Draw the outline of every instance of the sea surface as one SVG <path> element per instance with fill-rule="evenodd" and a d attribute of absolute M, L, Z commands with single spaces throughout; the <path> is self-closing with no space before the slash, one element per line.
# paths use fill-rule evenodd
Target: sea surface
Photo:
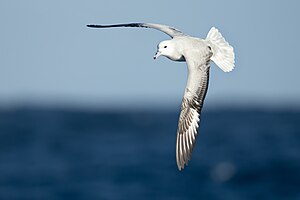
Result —
<path fill-rule="evenodd" d="M 170 111 L 149 110 L 119 111 L 100 110 L 92 111 L 65 109 L 29 108 L 20 108 L 0 111 L 0 200 L 71 200 L 108 199 L 124 200 L 130 199 L 151 200 L 155 199 L 174 200 L 196 199 L 211 200 L 251 200 L 255 199 L 274 200 L 284 199 L 300 200 L 300 111 L 289 109 L 269 110 L 257 109 L 235 109 L 223 108 L 212 110 L 204 110 L 201 117 L 201 125 L 196 145 L 189 166 L 182 171 L 178 171 L 175 159 L 175 145 L 177 124 L 179 113 L 177 108 Z"/>

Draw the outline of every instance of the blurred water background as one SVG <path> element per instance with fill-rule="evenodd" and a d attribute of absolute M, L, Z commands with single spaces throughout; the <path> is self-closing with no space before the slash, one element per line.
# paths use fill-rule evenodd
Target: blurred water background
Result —
<path fill-rule="evenodd" d="M 152 110 L 148 109 L 115 111 L 103 110 L 90 111 L 85 110 L 33 108 L 0 110 L 0 199 L 29 199 L 129 199 L 221 199 L 225 200 L 246 199 L 300 199 L 300 110 L 280 109 L 275 110 L 224 108 L 204 110 L 201 123 L 200 131 L 190 164 L 182 172 L 178 171 L 175 161 L 175 145 L 177 122 L 179 114 L 178 110 Z"/>
<path fill-rule="evenodd" d="M 226 0 L 177 2 L 156 0 L 149 1 L 129 0 L 44 1 L 40 0 L 10 1 L 1 0 L 0 6 L 0 200 L 102 200 L 149 199 L 183 200 L 187 199 L 220 200 L 251 200 L 255 199 L 272 200 L 300 200 L 300 75 L 299 37 L 300 1 L 246 1 Z M 199 134 L 190 164 L 183 172 L 178 172 L 175 160 L 175 145 L 177 124 L 182 96 L 186 83 L 187 69 L 184 63 L 177 63 L 163 58 L 153 61 L 153 56 L 160 41 L 170 38 L 166 35 L 152 29 L 88 29 L 85 25 L 91 23 L 108 24 L 123 22 L 145 22 L 171 25 L 190 35 L 205 38 L 210 28 L 215 25 L 236 51 L 236 68 L 230 73 L 223 73 L 215 64 L 211 65 L 209 88 L 202 114 Z"/>

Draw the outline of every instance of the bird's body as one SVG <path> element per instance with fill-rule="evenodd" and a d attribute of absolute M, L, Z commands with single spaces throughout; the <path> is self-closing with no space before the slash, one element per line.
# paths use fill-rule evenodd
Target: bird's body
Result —
<path fill-rule="evenodd" d="M 213 60 L 223 71 L 228 72 L 234 68 L 234 54 L 233 49 L 225 40 L 216 28 L 213 27 L 209 32 L 207 38 L 203 39 L 189 36 L 174 28 L 165 25 L 141 23 L 131 23 L 127 24 L 103 25 L 87 25 L 88 27 L 97 28 L 126 27 L 134 27 L 153 28 L 162 31 L 168 35 L 173 39 L 169 40 L 163 41 L 158 45 L 158 49 L 153 59 L 155 59 L 162 55 L 174 61 L 186 61 L 188 68 L 188 79 L 182 102 L 181 110 L 178 125 L 176 147 L 176 161 L 179 170 L 183 169 L 190 159 L 193 148 L 194 147 L 199 125 L 201 112 L 204 100 L 207 92 L 209 79 L 210 61 Z"/>
<path fill-rule="evenodd" d="M 174 51 L 171 55 L 167 55 L 165 56 L 174 61 L 186 61 L 184 55 L 185 54 L 193 51 L 195 52 L 199 52 L 203 50 L 208 50 L 206 49 L 208 46 L 203 39 L 187 36 L 179 36 L 167 41 L 168 47 L 171 45 L 175 46 L 174 47 Z M 167 42 L 165 40 L 165 42 L 161 44 L 163 45 Z"/>

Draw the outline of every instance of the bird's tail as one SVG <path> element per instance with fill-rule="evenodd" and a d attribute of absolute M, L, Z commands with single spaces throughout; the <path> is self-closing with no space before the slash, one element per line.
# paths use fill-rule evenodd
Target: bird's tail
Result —
<path fill-rule="evenodd" d="M 219 67 L 225 72 L 229 72 L 233 70 L 234 69 L 235 57 L 234 50 L 232 46 L 227 42 L 218 30 L 214 27 L 212 27 L 208 33 L 206 40 L 208 41 L 211 48 L 212 48 L 213 54 L 211 58 L 211 60 L 215 62 L 215 64 Z"/>

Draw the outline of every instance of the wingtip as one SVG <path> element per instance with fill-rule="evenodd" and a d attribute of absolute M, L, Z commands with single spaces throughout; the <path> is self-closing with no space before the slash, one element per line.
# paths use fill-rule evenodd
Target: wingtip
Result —
<path fill-rule="evenodd" d="M 184 169 L 179 165 L 178 166 L 178 170 L 181 171 Z"/>
<path fill-rule="evenodd" d="M 85 26 L 90 27 L 94 27 L 96 26 L 92 24 L 88 24 Z"/>
<path fill-rule="evenodd" d="M 107 26 L 96 24 L 88 24 L 85 26 L 92 28 L 107 28 L 111 26 Z"/>

